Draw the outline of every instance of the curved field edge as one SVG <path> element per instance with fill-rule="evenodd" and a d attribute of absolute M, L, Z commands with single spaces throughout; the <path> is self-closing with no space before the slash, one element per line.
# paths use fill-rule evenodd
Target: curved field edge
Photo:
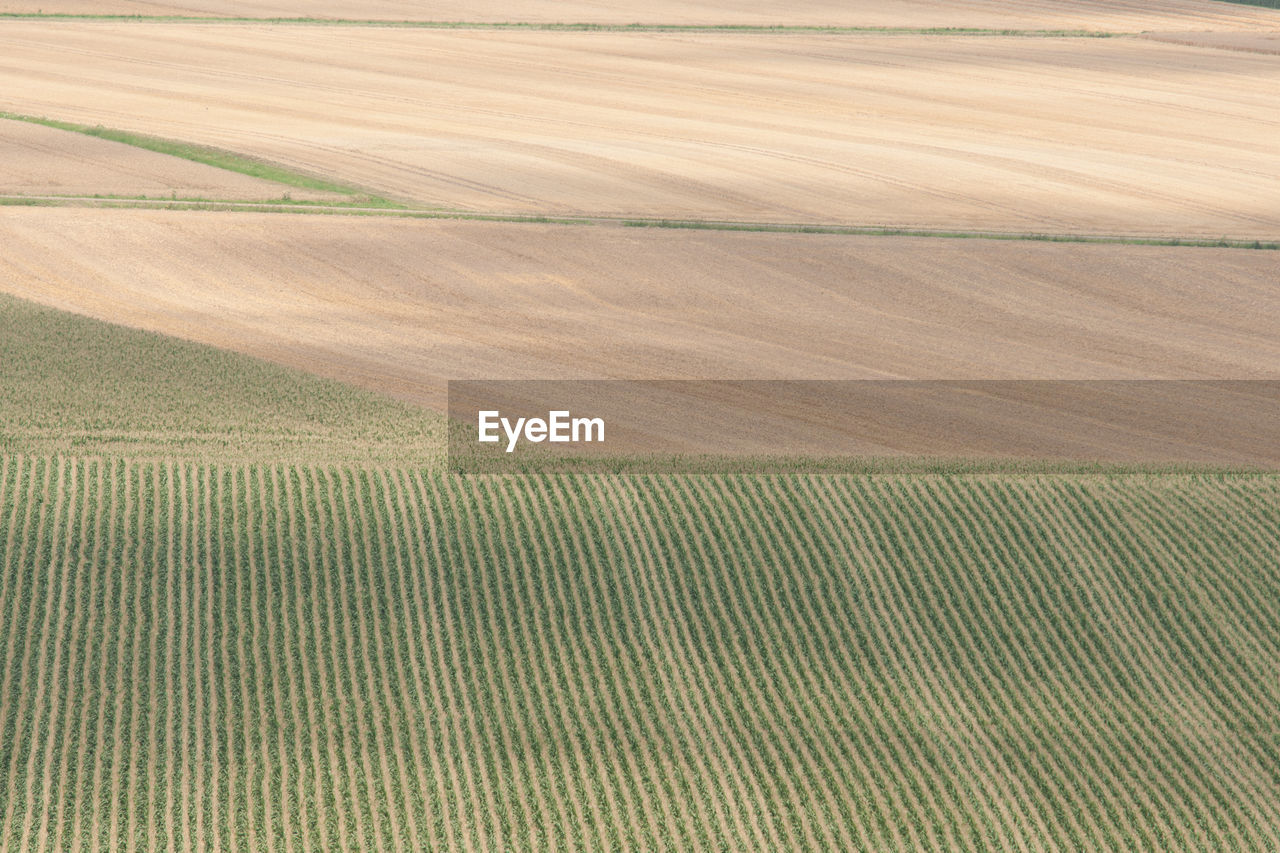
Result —
<path fill-rule="evenodd" d="M 351 197 L 353 201 L 345 203 L 371 208 L 397 208 L 397 204 L 381 197 L 352 186 L 332 181 L 283 166 L 216 147 L 159 137 L 97 125 L 88 125 L 31 115 L 0 111 L 0 119 L 25 122 L 120 143 L 293 187 Z M 327 207 L 341 207 L 343 203 L 329 203 Z"/>
<path fill-rule="evenodd" d="M 241 354 L 72 314 L 0 294 L 0 372 L 5 386 L 0 398 L 0 451 L 222 460 L 331 460 L 428 465 L 442 456 L 444 445 L 443 416 L 360 389 Z"/>
<path fill-rule="evenodd" d="M 798 476 L 454 478 L 410 468 L 126 462 L 105 458 L 3 455 L 0 470 L 0 844 L 17 849 L 496 849 L 1264 849 L 1280 843 L 1280 692 L 1273 671 L 1280 649 L 1280 478 L 1273 476 Z"/>

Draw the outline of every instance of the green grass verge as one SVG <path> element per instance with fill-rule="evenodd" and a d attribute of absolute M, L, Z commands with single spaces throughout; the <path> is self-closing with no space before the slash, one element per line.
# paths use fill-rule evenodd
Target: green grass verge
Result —
<path fill-rule="evenodd" d="M 1242 249 L 1280 251 L 1280 241 L 1230 238 L 1135 237 L 1129 236 L 1074 234 L 1050 234 L 1035 232 L 998 232 L 897 228 L 892 227 L 681 220 L 660 220 L 483 213 L 451 210 L 420 210 L 391 204 L 381 207 L 355 201 L 348 203 L 328 203 L 321 201 L 256 201 L 109 197 L 54 197 L 0 196 L 0 206 L 88 206 L 110 208 L 288 213 L 320 215 L 385 216 L 416 219 L 580 226 L 613 226 L 662 229 L 858 236 L 913 237 L 1070 243 Z"/>
<path fill-rule="evenodd" d="M 339 201 L 320 199 L 294 199 L 287 192 L 278 198 L 243 199 L 169 195 L 133 195 L 98 193 L 88 195 L 72 194 L 10 195 L 0 197 L 0 205 L 65 207 L 70 206 L 158 209 L 192 209 L 211 210 L 228 208 L 238 210 L 268 209 L 281 212 L 301 208 L 300 212 L 380 212 L 409 211 L 406 206 L 384 200 L 358 198 L 347 201 Z"/>
<path fill-rule="evenodd" d="M 292 187 L 353 197 L 363 206 L 393 209 L 400 207 L 395 203 L 356 187 L 309 175 L 292 169 L 223 149 L 116 129 L 70 122 L 30 115 L 0 111 L 0 119 L 26 122 L 121 143 Z"/>
<path fill-rule="evenodd" d="M 31 20 L 57 20 L 156 23 L 256 24 L 345 27 L 406 28 L 446 30 L 513 30 L 567 32 L 743 33 L 856 34 L 1099 38 L 1113 37 L 1128 34 L 1109 31 L 1074 29 L 1018 29 L 959 27 L 895 27 L 800 25 L 695 24 L 554 22 L 488 22 L 356 19 L 293 17 L 147 15 L 0 12 L 0 19 Z"/>
<path fill-rule="evenodd" d="M 1224 237 L 1213 239 L 1170 237 L 1140 237 L 1076 234 L 1053 234 L 1033 232 L 1001 232 L 900 228 L 893 227 L 718 222 L 695 220 L 672 220 L 626 219 L 619 223 L 626 227 L 786 233 L 929 237 L 955 239 L 982 239 L 1074 243 L 1232 248 L 1280 250 L 1280 241 L 1244 240 Z"/>

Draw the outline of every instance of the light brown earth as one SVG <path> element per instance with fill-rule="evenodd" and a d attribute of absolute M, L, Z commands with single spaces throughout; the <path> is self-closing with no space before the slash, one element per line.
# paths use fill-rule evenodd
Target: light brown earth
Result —
<path fill-rule="evenodd" d="M 282 0 L 244 3 L 231 0 L 193 0 L 189 2 L 144 2 L 140 0 L 0 0 L 0 12 L 75 14 L 176 15 L 259 17 L 302 17 L 425 21 L 650 23 L 667 24 L 825 25 L 875 27 L 954 27 L 1016 29 L 1080 29 L 1133 31 L 1147 29 L 1232 29 L 1280 26 L 1280 14 L 1272 10 L 1205 0 L 1062 0 L 1023 0 L 1013 3 L 1002 0 L 847 0 L 809 0 L 793 4 L 779 0 L 696 0 L 689 2 L 662 0 L 643 3 L 542 0 L 433 0 L 424 3 L 411 0 Z"/>
<path fill-rule="evenodd" d="M 0 195 L 46 196 L 51 195 L 91 196 L 96 194 L 134 196 L 255 200 L 280 199 L 285 192 L 293 199 L 347 200 L 335 194 L 309 191 L 116 142 L 26 122 L 0 119 Z"/>
<path fill-rule="evenodd" d="M 1274 253 L 1216 249 L 671 230 L 233 213 L 35 208 L 0 210 L 7 251 L 0 257 L 0 289 L 51 306 L 259 356 L 437 409 L 445 406 L 445 380 L 461 378 L 1280 379 L 1280 304 Z M 1038 457 L 1126 462 L 1189 461 L 1280 467 L 1280 389 L 1189 389 L 1166 383 L 1114 389 L 1046 384 L 937 393 L 926 384 L 872 388 L 691 393 L 671 399 L 628 388 L 622 399 L 589 400 L 588 410 L 606 412 L 628 448 L 755 453 L 763 446 L 793 453 Z M 686 430 L 691 417 L 705 429 Z"/>
<path fill-rule="evenodd" d="M 1192 47 L 1198 47 L 1272 55 L 1280 54 L 1280 32 L 1161 32 L 1143 34 L 1146 39 Z"/>
<path fill-rule="evenodd" d="M 442 207 L 494 212 L 698 218 L 993 230 L 1275 239 L 1280 233 L 1280 66 L 1267 55 L 1194 49 L 1146 40 L 890 36 L 437 31 L 378 28 L 8 21 L 0 29 L 0 108 L 221 146 L 367 186 L 382 194 Z"/>
<path fill-rule="evenodd" d="M 463 427 L 451 432 L 451 463 L 461 462 L 473 470 L 506 470 L 526 460 L 543 464 L 593 456 L 618 457 L 659 454 L 707 454 L 757 457 L 808 456 L 987 458 L 1163 463 L 1193 461 L 1280 469 L 1280 382 L 1084 380 L 980 381 L 909 381 L 599 382 L 485 382 L 449 383 L 450 420 Z M 554 409 L 599 419 L 607 426 L 588 443 L 511 445 L 495 421 L 493 445 L 476 441 L 482 411 L 497 411 L 511 424 L 519 418 L 547 418 Z"/>
<path fill-rule="evenodd" d="M 0 209 L 6 251 L 0 257 L 0 285 L 6 292 L 71 311 L 241 351 L 436 407 L 443 403 L 443 381 L 452 378 L 1215 378 L 1280 378 L 1280 303 L 1275 252 L 1210 249 L 662 230 L 233 213 L 116 210 Z"/>

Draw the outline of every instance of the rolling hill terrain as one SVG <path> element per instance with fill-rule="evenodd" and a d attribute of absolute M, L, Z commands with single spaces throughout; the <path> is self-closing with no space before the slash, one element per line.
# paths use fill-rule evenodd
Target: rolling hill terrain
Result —
<path fill-rule="evenodd" d="M 445 458 L 444 381 L 457 378 L 1280 379 L 1280 198 L 1279 11 L 1211 0 L 830 3 L 487 3 L 0 0 L 0 710 L 0 851 L 657 850 L 1262 850 L 1280 848 L 1280 474 L 1211 464 L 1218 433 L 1187 441 L 1174 464 L 1121 465 L 915 457 L 794 470 L 457 476 Z M 1276 444 L 1262 429 L 1235 459 L 1274 458 Z M 1047 414 L 1046 433 L 1077 422 Z"/>

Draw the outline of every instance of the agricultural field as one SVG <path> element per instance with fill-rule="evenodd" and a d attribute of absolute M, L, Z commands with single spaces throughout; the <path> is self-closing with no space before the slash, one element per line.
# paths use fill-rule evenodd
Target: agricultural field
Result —
<path fill-rule="evenodd" d="M 899 228 L 1273 241 L 1280 232 L 1280 175 L 1277 171 L 1280 69 L 1270 55 L 1186 47 L 1145 39 L 723 32 L 574 32 L 19 20 L 0 27 L 0 110 L 207 144 L 344 180 L 405 204 L 458 213 L 830 224 Z"/>
<path fill-rule="evenodd" d="M 1118 245 L 508 223 L 214 212 L 22 208 L 0 209 L 7 250 L 0 258 L 0 277 L 9 293 L 54 307 L 244 352 L 430 407 L 443 408 L 444 380 L 465 378 L 1172 379 L 1279 379 L 1280 371 L 1280 293 L 1274 285 L 1277 252 L 1210 247 Z"/>
<path fill-rule="evenodd" d="M 1232 444 L 1169 383 L 1162 409 L 1189 437 L 1171 463 L 1107 461 L 1145 441 L 1141 425 L 1066 462 L 1041 445 L 1011 462 L 924 451 L 773 468 L 709 463 L 699 472 L 460 474 L 445 453 L 447 379 L 1280 380 L 1280 10 L 1214 0 L 895 0 L 891 2 L 491 3 L 0 0 L 0 851 L 656 850 L 1263 850 L 1280 848 L 1280 468 L 1272 409 L 1252 408 L 1248 440 Z M 1061 434 L 1072 422 L 1057 399 L 1032 427 Z M 1103 426 L 1133 410 L 1119 397 Z"/>
<path fill-rule="evenodd" d="M 0 162 L 0 195 L 47 199 L 87 197 L 102 198 L 124 197 L 133 198 L 275 200 L 286 197 L 315 201 L 343 201 L 336 194 L 281 187 L 278 183 L 109 140 L 29 122 L 0 120 L 0 143 L 6 155 Z"/>
<path fill-rule="evenodd" d="M 4 394 L 0 396 L 0 452 L 115 456 L 220 461 L 324 459 L 336 462 L 438 466 L 443 437 L 443 416 L 310 374 L 222 350 L 108 324 L 0 295 L 0 362 L 3 366 Z"/>
<path fill-rule="evenodd" d="M 0 639 L 7 663 L 0 688 L 0 770 L 6 781 L 0 830 L 6 849 L 204 850 L 455 849 L 1267 849 L 1280 843 L 1278 691 L 1280 483 L 1274 476 L 1050 477 L 546 477 L 514 481 L 326 465 L 221 465 L 5 455 L 0 461 Z"/>

